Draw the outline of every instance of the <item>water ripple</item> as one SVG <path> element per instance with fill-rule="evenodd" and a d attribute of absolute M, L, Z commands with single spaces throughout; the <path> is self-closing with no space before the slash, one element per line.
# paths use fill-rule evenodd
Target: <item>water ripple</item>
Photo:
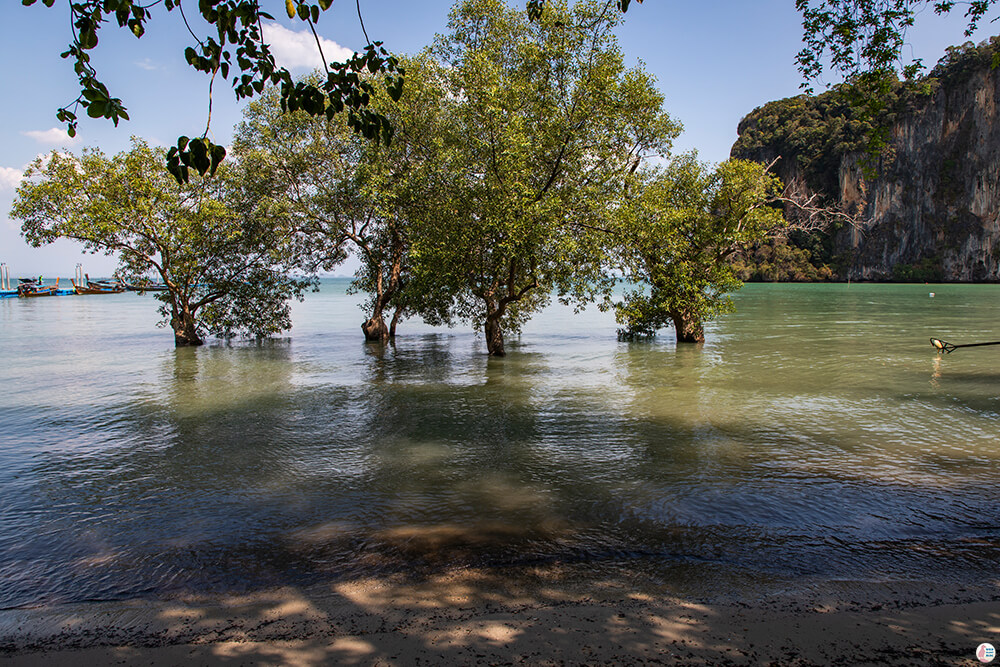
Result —
<path fill-rule="evenodd" d="M 356 301 L 333 282 L 322 294 L 298 306 L 292 338 L 265 344 L 213 344 L 197 350 L 172 350 L 142 300 L 70 300 L 29 308 L 5 304 L 0 344 L 6 358 L 0 376 L 14 390 L 0 395 L 0 608 L 57 601 L 169 595 L 184 591 L 229 591 L 384 573 L 427 573 L 458 567 L 634 568 L 671 585 L 741 586 L 791 577 L 927 577 L 969 582 L 994 573 L 1000 550 L 1000 494 L 995 483 L 1000 413 L 993 356 L 935 355 L 926 343 L 928 329 L 987 334 L 1000 323 L 980 289 L 952 288 L 927 311 L 926 296 L 907 286 L 748 286 L 738 297 L 738 312 L 711 325 L 705 347 L 675 345 L 669 336 L 636 345 L 618 342 L 607 314 L 585 313 L 575 320 L 557 305 L 532 322 L 504 359 L 486 359 L 474 333 L 403 323 L 395 346 L 367 346 L 358 340 Z M 86 335 L 64 339 L 66 322 L 79 322 Z M 114 339 L 99 325 L 105 317 L 119 329 Z"/>

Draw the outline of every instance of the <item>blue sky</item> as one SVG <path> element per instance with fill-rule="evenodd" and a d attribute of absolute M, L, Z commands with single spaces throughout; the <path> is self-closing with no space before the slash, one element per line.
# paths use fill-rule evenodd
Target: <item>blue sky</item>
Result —
<path fill-rule="evenodd" d="M 70 140 L 54 116 L 57 108 L 75 98 L 78 86 L 70 64 L 59 57 L 70 39 L 68 10 L 64 2 L 47 9 L 41 2 L 26 8 L 15 0 L 0 2 L 0 62 L 6 63 L 2 77 L 5 101 L 0 111 L 0 261 L 9 264 L 11 275 L 71 276 L 77 261 L 93 276 L 110 274 L 115 264 L 112 258 L 83 254 L 75 243 L 64 241 L 39 249 L 30 248 L 20 237 L 18 223 L 7 217 L 21 171 L 38 155 L 54 149 L 80 150 L 83 146 L 98 146 L 110 155 L 128 147 L 130 135 L 138 135 L 155 144 L 171 145 L 179 135 L 196 136 L 202 132 L 207 118 L 207 78 L 185 64 L 182 51 L 191 41 L 176 11 L 168 14 L 158 7 L 144 37 L 139 40 L 111 25 L 102 30 L 100 46 L 92 52 L 95 65 L 113 93 L 124 101 L 131 119 L 115 128 L 109 121 L 81 118 L 77 139 Z M 656 77 L 666 99 L 665 109 L 684 124 L 684 131 L 674 150 L 697 149 L 703 159 L 715 162 L 725 159 L 736 136 L 737 123 L 746 113 L 768 101 L 797 94 L 801 80 L 793 59 L 801 46 L 801 26 L 793 0 L 704 0 L 681 2 L 652 1 L 632 5 L 619 35 L 629 65 L 641 60 Z M 445 29 L 451 1 L 362 0 L 367 33 L 398 53 L 416 53 Z M 947 45 L 964 42 L 962 15 L 940 18 L 927 9 L 910 32 L 907 54 L 933 66 Z M 280 62 L 298 74 L 320 65 L 300 33 L 304 24 L 287 21 L 281 0 L 264 0 L 263 5 L 280 20 L 270 36 Z M 352 51 L 365 45 L 353 2 L 337 0 L 318 25 L 329 58 L 339 48 Z M 230 89 L 217 85 L 214 96 L 212 139 L 227 145 L 241 112 Z M 970 39 L 977 42 L 998 31 L 997 24 L 988 24 Z"/>

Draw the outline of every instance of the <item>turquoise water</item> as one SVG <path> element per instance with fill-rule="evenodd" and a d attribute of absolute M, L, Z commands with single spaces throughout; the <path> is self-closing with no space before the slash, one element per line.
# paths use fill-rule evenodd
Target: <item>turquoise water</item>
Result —
<path fill-rule="evenodd" d="M 1000 549 L 1000 345 L 938 355 L 927 341 L 932 335 L 957 343 L 1000 340 L 1000 285 L 749 285 L 736 296 L 737 312 L 709 325 L 705 346 L 675 346 L 669 333 L 650 343 L 619 343 L 611 315 L 552 307 L 531 322 L 503 359 L 488 359 L 475 333 L 403 322 L 395 346 L 364 345 L 356 297 L 345 295 L 346 281 L 331 280 L 294 309 L 295 328 L 282 340 L 174 350 L 170 332 L 156 327 L 156 300 L 134 294 L 0 300 L 0 609 L 55 602 L 247 590 L 382 574 L 425 575 L 457 568 L 485 568 L 514 573 L 525 567 L 563 567 L 581 577 L 631 573 L 674 591 L 733 593 L 830 580 L 979 582 L 995 578 Z"/>

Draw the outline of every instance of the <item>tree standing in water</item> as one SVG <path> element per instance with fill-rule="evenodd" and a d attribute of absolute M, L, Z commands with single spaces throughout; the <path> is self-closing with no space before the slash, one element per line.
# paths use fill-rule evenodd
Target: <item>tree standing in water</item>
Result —
<path fill-rule="evenodd" d="M 410 281 L 410 238 L 414 220 L 427 214 L 440 189 L 435 180 L 443 138 L 450 134 L 444 128 L 442 74 L 427 58 L 407 60 L 408 84 L 398 97 L 377 91 L 368 106 L 391 120 L 397 131 L 389 147 L 369 140 L 352 130 L 348 118 L 342 115 L 317 119 L 303 112 L 283 113 L 277 90 L 248 105 L 234 143 L 234 152 L 249 168 L 244 172 L 255 188 L 270 192 L 275 204 L 290 221 L 300 262 L 307 271 L 334 269 L 353 251 L 361 264 L 351 289 L 370 295 L 364 305 L 367 316 L 361 327 L 367 341 L 384 341 L 393 336 L 400 315 L 413 312 L 422 295 L 406 288 Z M 390 325 L 385 322 L 389 310 L 395 311 Z"/>
<path fill-rule="evenodd" d="M 433 50 L 448 77 L 449 109 L 456 134 L 442 186 L 450 191 L 439 199 L 439 212 L 423 221 L 413 240 L 415 271 L 426 284 L 444 284 L 450 301 L 439 312 L 482 328 L 490 356 L 504 356 L 504 335 L 514 333 L 557 292 L 562 299 L 582 305 L 610 282 L 604 267 L 604 222 L 621 198 L 626 177 L 645 157 L 665 154 L 680 128 L 661 109 L 663 99 L 652 78 L 640 68 L 626 69 L 613 31 L 622 16 L 601 2 L 553 3 L 534 22 L 499 0 L 465 0 L 453 9 L 448 36 L 439 39 Z"/>
<path fill-rule="evenodd" d="M 154 271 L 168 288 L 155 296 L 162 302 L 160 312 L 174 333 L 176 346 L 202 345 L 204 335 L 266 337 L 291 327 L 288 299 L 301 296 L 312 280 L 290 276 L 292 253 L 283 239 L 281 220 L 273 217 L 265 196 L 246 188 L 231 175 L 231 169 L 220 169 L 212 179 L 195 179 L 181 186 L 163 167 L 164 153 L 134 139 L 132 148 L 110 159 L 97 149 L 85 150 L 80 157 L 55 152 L 34 162 L 18 189 L 11 216 L 23 220 L 22 236 L 36 247 L 64 238 L 80 241 L 87 251 L 118 256 L 120 263 L 117 273 L 126 281 L 141 281 Z"/>
<path fill-rule="evenodd" d="M 734 255 L 785 226 L 781 209 L 772 205 L 781 199 L 781 182 L 759 163 L 730 159 L 712 170 L 691 153 L 675 157 L 667 166 L 636 174 L 635 192 L 617 213 L 615 262 L 625 280 L 641 287 L 625 293 L 623 299 L 613 304 L 622 337 L 651 336 L 672 321 L 679 344 L 704 342 L 704 321 L 733 308 L 728 294 L 743 286 L 731 261 Z"/>

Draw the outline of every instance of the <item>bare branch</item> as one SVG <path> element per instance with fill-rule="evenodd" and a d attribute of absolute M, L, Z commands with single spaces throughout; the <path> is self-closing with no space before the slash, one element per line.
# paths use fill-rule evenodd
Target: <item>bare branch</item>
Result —
<path fill-rule="evenodd" d="M 860 231 L 864 226 L 865 220 L 861 211 L 852 211 L 839 204 L 827 206 L 820 195 L 816 193 L 808 194 L 800 183 L 794 182 L 787 185 L 781 195 L 772 198 L 769 203 L 782 204 L 785 208 L 787 224 L 779 231 L 783 233 L 789 231 L 818 231 L 827 229 L 838 223 L 846 224 Z"/>
<path fill-rule="evenodd" d="M 794 180 L 785 186 L 781 194 L 768 200 L 766 205 L 783 204 L 787 224 L 776 231 L 779 237 L 790 231 L 803 231 L 808 232 L 825 230 L 839 223 L 846 224 L 859 231 L 863 229 L 866 221 L 861 210 L 856 207 L 853 211 L 842 204 L 826 205 L 818 193 L 809 193 L 801 181 Z M 765 166 L 765 171 L 773 173 L 772 169 L 781 158 L 780 154 Z"/>

